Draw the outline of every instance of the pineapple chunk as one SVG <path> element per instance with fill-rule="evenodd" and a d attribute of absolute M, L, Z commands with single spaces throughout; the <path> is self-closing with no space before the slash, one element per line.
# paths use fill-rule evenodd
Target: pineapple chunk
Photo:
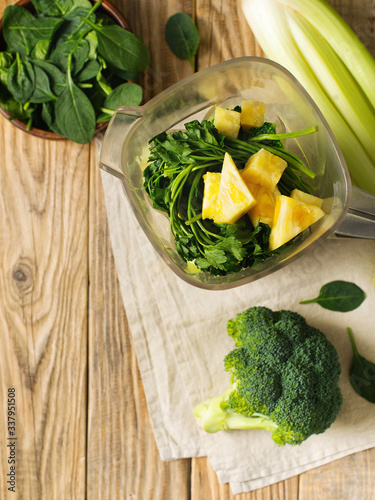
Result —
<path fill-rule="evenodd" d="M 239 112 L 219 107 L 215 108 L 214 122 L 214 126 L 217 128 L 218 132 L 228 137 L 235 138 L 235 140 L 238 136 L 240 127 L 240 114 Z"/>
<path fill-rule="evenodd" d="M 262 186 L 269 191 L 273 192 L 282 175 L 283 172 L 287 166 L 287 162 L 281 158 L 273 154 L 262 148 L 256 153 L 249 158 L 241 174 L 243 179 L 247 185 L 252 184 L 257 184 Z"/>
<path fill-rule="evenodd" d="M 324 200 L 320 198 L 304 192 L 300 190 L 296 189 L 295 189 L 290 193 L 290 197 L 296 200 L 306 203 L 318 206 L 320 208 L 322 208 L 323 201 Z"/>
<path fill-rule="evenodd" d="M 256 200 L 257 203 L 248 211 L 248 215 L 254 227 L 256 227 L 259 221 L 268 225 L 272 226 L 275 208 L 276 201 L 276 197 L 280 195 L 280 193 L 277 187 L 273 193 L 262 186 L 253 184 L 248 184 L 248 187 Z"/>
<path fill-rule="evenodd" d="M 244 182 L 239 172 L 230 155 L 226 152 L 224 159 L 215 213 L 213 217 L 214 222 L 219 223 L 231 224 L 235 222 L 251 208 L 257 202 L 254 198 Z"/>
<path fill-rule="evenodd" d="M 241 114 L 240 118 L 241 126 L 244 131 L 248 131 L 252 127 L 259 127 L 263 125 L 264 121 L 264 116 L 266 109 L 264 103 L 252 100 L 241 100 Z"/>
<path fill-rule="evenodd" d="M 221 177 L 221 173 L 212 172 L 208 172 L 203 175 L 204 183 L 204 194 L 202 204 L 202 219 L 213 218 L 216 210 L 216 206 L 220 183 Z"/>
<path fill-rule="evenodd" d="M 319 207 L 299 201 L 287 196 L 282 195 L 277 197 L 274 216 L 274 220 L 270 235 L 269 244 L 269 249 L 272 251 L 289 241 L 312 224 L 317 221 L 325 215 L 323 211 Z"/>

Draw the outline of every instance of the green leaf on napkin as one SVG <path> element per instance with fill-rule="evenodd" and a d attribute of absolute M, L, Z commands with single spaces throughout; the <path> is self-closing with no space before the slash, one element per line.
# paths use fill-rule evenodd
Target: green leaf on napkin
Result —
<path fill-rule="evenodd" d="M 353 334 L 351 329 L 347 328 L 348 333 L 351 341 L 354 355 L 350 371 L 350 382 L 356 393 L 371 403 L 375 403 L 375 364 L 369 361 L 359 354 L 355 343 Z"/>
<path fill-rule="evenodd" d="M 346 312 L 351 311 L 359 307 L 365 298 L 365 294 L 362 289 L 353 283 L 345 281 L 337 280 L 325 284 L 321 289 L 318 297 L 309 300 L 301 301 L 300 304 L 317 303 L 322 307 L 333 311 Z"/>

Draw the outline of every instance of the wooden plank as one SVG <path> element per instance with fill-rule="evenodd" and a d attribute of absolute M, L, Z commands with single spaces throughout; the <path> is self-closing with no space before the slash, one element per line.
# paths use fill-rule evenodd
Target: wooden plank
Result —
<path fill-rule="evenodd" d="M 179 461 L 166 463 L 161 461 L 156 447 L 130 332 L 128 327 L 110 244 L 108 226 L 96 151 L 92 149 L 90 180 L 90 226 L 89 249 L 90 277 L 89 306 L 89 376 L 87 466 L 87 500 L 110 498 L 114 499 L 133 498 L 140 499 L 173 500 L 177 490 L 181 499 L 188 498 L 188 481 L 190 469 L 189 461 Z"/>
<path fill-rule="evenodd" d="M 204 498 L 206 500 L 299 500 L 298 491 L 299 487 L 298 482 L 298 476 L 261 489 L 249 493 L 233 494 L 228 484 L 218 484 L 217 477 L 208 460 L 204 458 L 199 458 L 192 461 L 192 491 L 191 499 L 196 500 Z"/>
<path fill-rule="evenodd" d="M 200 44 L 198 54 L 198 69 L 200 70 L 218 63 L 227 60 L 237 57 L 248 56 L 261 56 L 263 54 L 250 29 L 242 12 L 241 1 L 229 0 L 222 2 L 212 2 L 208 0 L 196 0 L 196 22 L 200 36 Z"/>
<path fill-rule="evenodd" d="M 301 500 L 319 500 L 323 498 L 329 500 L 371 500 L 374 498 L 375 486 L 375 449 L 370 449 L 344 458 L 305 473 L 300 476 L 299 495 Z"/>
<path fill-rule="evenodd" d="M 90 188 L 90 214 L 89 261 L 90 265 L 89 320 L 89 395 L 87 469 L 87 499 L 124 498 L 163 500 L 188 499 L 190 484 L 190 460 L 182 460 L 171 462 L 162 462 L 156 447 L 130 332 L 128 328 L 110 245 L 108 227 L 96 152 L 93 147 L 91 161 Z M 170 2 L 143 0 L 138 2 L 117 1 L 116 5 L 124 13 L 135 33 L 141 36 L 151 53 L 151 64 L 142 81 L 145 101 L 193 71 L 188 62 L 179 60 L 172 55 L 164 40 L 164 26 L 168 16 L 179 10 L 186 10 L 193 2 Z"/>
<path fill-rule="evenodd" d="M 2 348 L 0 352 L 0 499 L 11 498 L 6 481 L 10 465 L 8 461 L 10 451 L 7 427 L 7 389 L 14 386 L 16 393 L 16 440 L 15 449 L 16 483 L 16 497 L 24 499 L 83 499 L 85 490 L 86 404 L 87 279 L 87 237 L 88 169 L 88 148 L 67 142 L 47 142 L 25 134 L 1 117 L 0 124 L 0 260 L 0 334 Z"/>
<path fill-rule="evenodd" d="M 168 87 L 193 73 L 193 69 L 187 60 L 182 61 L 172 54 L 165 40 L 164 31 L 167 20 L 170 16 L 177 12 L 182 11 L 194 17 L 194 0 L 141 0 L 134 2 L 129 2 L 119 0 L 115 3 L 128 20 L 133 31 L 140 36 L 150 51 L 151 57 L 151 61 L 150 66 L 141 80 L 141 84 L 144 91 L 144 98 L 145 102 Z"/>

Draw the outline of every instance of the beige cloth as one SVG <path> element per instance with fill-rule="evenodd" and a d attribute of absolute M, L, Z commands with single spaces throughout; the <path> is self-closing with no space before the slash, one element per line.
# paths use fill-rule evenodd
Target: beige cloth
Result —
<path fill-rule="evenodd" d="M 349 325 L 354 331 L 359 351 L 375 362 L 374 300 L 375 296 L 375 241 L 330 240 L 290 265 L 263 279 L 228 291 L 212 291 L 202 290 L 185 283 L 172 272 L 157 254 L 136 221 L 118 179 L 102 171 L 102 177 L 112 246 L 128 321 L 135 346 L 156 441 L 162 459 L 166 460 L 207 455 L 221 482 L 229 482 L 234 493 L 245 492 L 271 484 L 352 453 L 375 446 L 375 406 L 360 398 L 350 386 L 348 375 L 352 352 L 346 329 Z M 261 305 L 276 309 L 291 309 L 304 315 L 309 323 L 325 332 L 338 351 L 343 370 L 340 381 L 345 403 L 337 420 L 326 433 L 310 438 L 298 447 L 277 447 L 267 431 L 255 430 L 208 434 L 198 428 L 193 415 L 193 407 L 203 399 L 221 393 L 229 385 L 229 377 L 223 367 L 223 358 L 233 347 L 233 342 L 226 332 L 226 321 L 249 307 Z M 355 282 L 366 291 L 366 300 L 357 310 L 346 313 L 326 311 L 317 304 L 299 305 L 299 301 L 317 296 L 322 285 L 336 279 Z"/>

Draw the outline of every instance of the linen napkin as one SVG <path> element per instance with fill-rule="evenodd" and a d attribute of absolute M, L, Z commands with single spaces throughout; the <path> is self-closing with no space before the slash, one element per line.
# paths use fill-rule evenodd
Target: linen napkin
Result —
<path fill-rule="evenodd" d="M 227 291 L 210 291 L 199 289 L 184 282 L 173 273 L 158 255 L 139 226 L 131 210 L 119 180 L 102 171 L 101 175 L 104 192 L 112 247 L 130 330 L 133 338 L 157 446 L 162 460 L 166 460 L 207 455 L 221 483 L 229 482 L 233 493 L 247 492 L 274 483 L 355 452 L 375 446 L 375 406 L 357 395 L 351 387 L 348 372 L 352 357 L 352 349 L 346 329 L 349 325 L 354 333 L 359 351 L 375 362 L 374 300 L 375 296 L 375 241 L 328 239 L 307 255 L 271 275 L 249 284 Z M 229 386 L 229 376 L 223 368 L 223 357 L 235 346 L 225 331 L 227 320 L 251 306 L 264 305 L 273 309 L 290 309 L 302 314 L 310 324 L 322 330 L 338 351 L 343 371 L 340 381 L 344 402 L 341 413 L 330 429 L 323 434 L 311 437 L 300 446 L 277 447 L 267 431 L 258 430 L 223 432 L 210 435 L 199 429 L 193 415 L 193 407 L 202 400 L 221 393 Z M 355 282 L 366 292 L 366 299 L 357 310 L 346 313 L 327 311 L 316 304 L 300 305 L 301 300 L 317 297 L 322 284 L 337 279 Z"/>

